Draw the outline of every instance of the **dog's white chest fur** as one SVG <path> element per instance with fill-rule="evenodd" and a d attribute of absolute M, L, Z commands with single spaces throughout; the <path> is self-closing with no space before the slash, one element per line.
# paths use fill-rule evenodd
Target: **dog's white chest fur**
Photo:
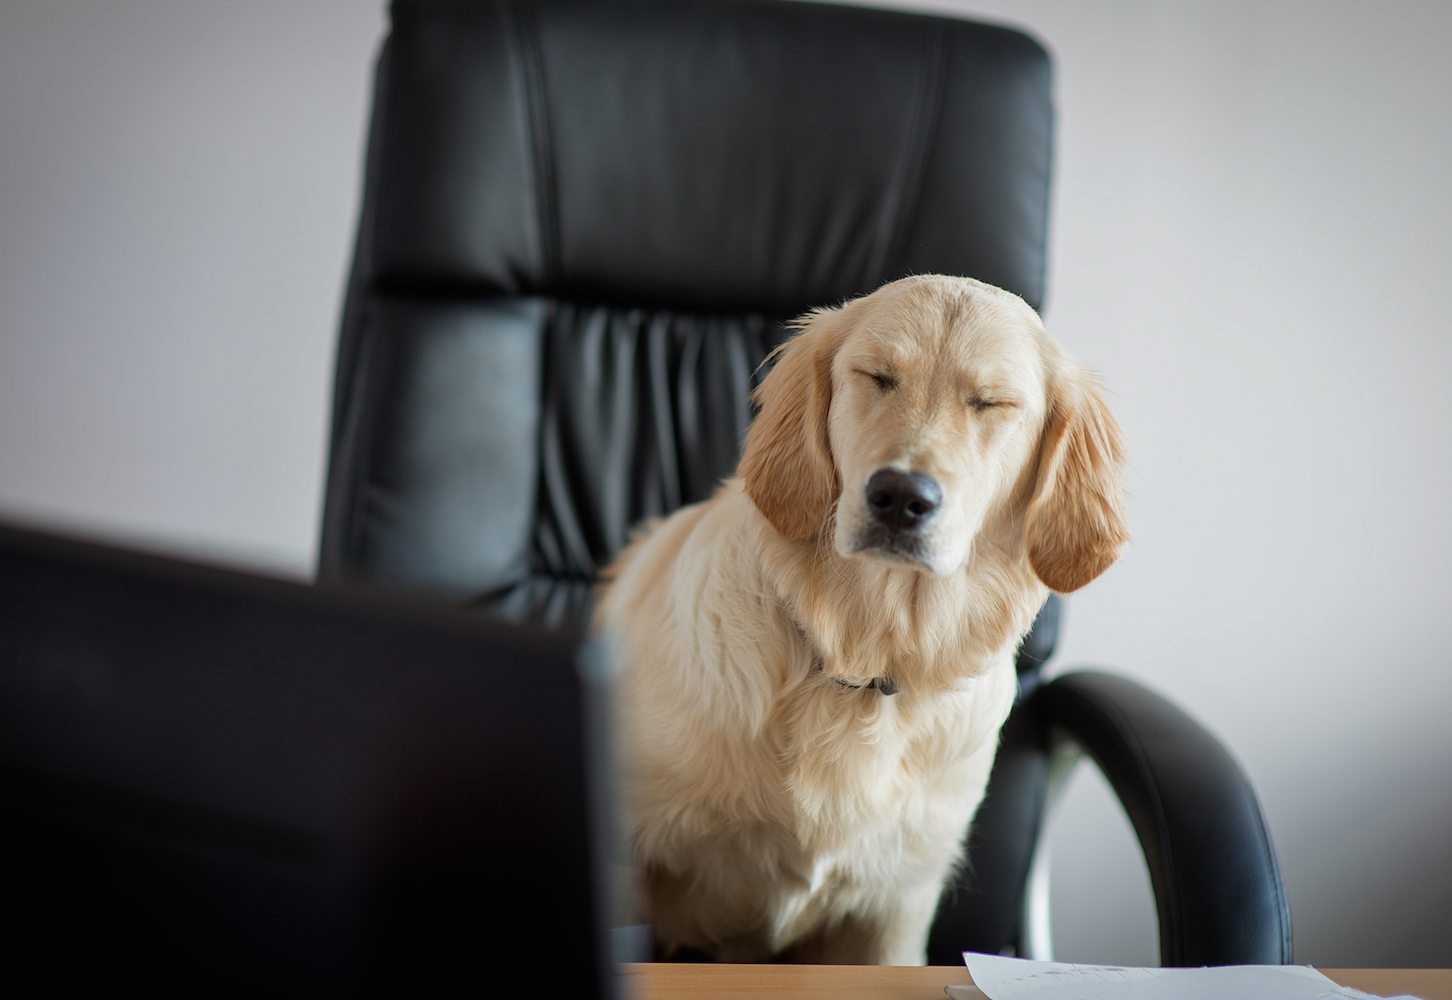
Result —
<path fill-rule="evenodd" d="M 922 962 L 919 925 L 893 939 L 881 938 L 878 929 L 905 925 L 900 911 L 931 906 L 959 855 L 961 842 L 985 785 L 997 727 L 1013 689 L 996 677 L 977 680 L 961 693 L 922 699 L 909 692 L 890 697 L 842 687 L 817 675 L 791 695 L 758 751 L 775 757 L 780 770 L 778 820 L 759 823 L 724 841 L 714 832 L 683 837 L 679 854 L 652 873 L 657 901 L 673 870 L 686 872 L 691 914 L 657 913 L 662 934 L 686 933 L 684 940 L 711 941 L 716 956 L 756 962 L 785 953 L 802 961 L 861 961 L 864 948 L 884 962 Z M 717 805 L 708 788 L 697 805 L 732 810 L 730 795 Z M 815 716 L 827 713 L 844 721 L 823 733 Z M 671 812 L 680 804 L 657 802 L 655 808 Z"/>
<path fill-rule="evenodd" d="M 977 678 L 963 677 L 930 692 L 907 684 L 894 696 L 847 686 L 828 675 L 774 590 L 758 538 L 740 532 L 741 507 L 750 501 L 730 484 L 714 501 L 678 512 L 628 554 L 601 610 L 607 624 L 617 602 L 634 602 L 636 611 L 701 624 L 647 636 L 611 633 L 624 668 L 620 693 L 629 835 L 644 876 L 648 913 L 663 945 L 697 948 L 723 960 L 762 961 L 785 954 L 803 960 L 921 962 L 926 925 L 985 787 L 997 736 L 1014 694 L 1011 638 Z M 831 663 L 829 670 L 853 675 L 853 663 Z"/>

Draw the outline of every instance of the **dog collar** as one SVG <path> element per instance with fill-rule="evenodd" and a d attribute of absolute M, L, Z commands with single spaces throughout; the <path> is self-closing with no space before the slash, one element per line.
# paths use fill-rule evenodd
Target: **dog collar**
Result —
<path fill-rule="evenodd" d="M 869 689 L 875 690 L 886 697 L 897 693 L 898 687 L 894 679 L 887 676 L 875 678 L 865 684 L 856 684 L 828 675 L 828 679 L 841 686 L 856 690 Z M 802 627 L 794 622 L 797 633 L 807 645 L 813 656 L 813 671 L 825 674 L 825 660 Z"/>
<path fill-rule="evenodd" d="M 845 687 L 859 690 L 864 688 L 876 690 L 884 696 L 890 696 L 897 693 L 898 688 L 895 681 L 887 677 L 881 677 L 875 678 L 865 685 L 859 684 L 853 684 L 839 678 L 831 677 L 834 682 Z"/>

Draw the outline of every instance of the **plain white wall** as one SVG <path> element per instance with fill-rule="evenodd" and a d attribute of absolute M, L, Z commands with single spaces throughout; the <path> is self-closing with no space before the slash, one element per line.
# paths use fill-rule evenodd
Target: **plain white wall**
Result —
<path fill-rule="evenodd" d="M 1451 349 L 1443 285 L 1452 269 L 1452 127 L 1452 6 L 1430 3 L 920 2 L 902 5 L 1008 21 L 1029 28 L 1056 54 L 1059 132 L 1048 325 L 1105 377 L 1132 444 L 1135 547 L 1115 570 L 1070 602 L 1060 664 L 1108 664 L 1168 693 L 1226 739 L 1258 783 L 1290 887 L 1300 960 L 1330 965 L 1452 965 L 1452 643 L 1437 625 L 1452 609 L 1449 456 Z M 372 52 L 384 25 L 381 4 L 342 0 L 232 4 L 161 0 L 0 0 L 0 514 L 301 574 L 311 570 L 317 529 L 333 338 L 354 221 Z M 1054 824 L 1056 932 L 1062 958 L 1153 963 L 1156 943 L 1143 865 L 1104 786 L 1083 769 Z"/>
<path fill-rule="evenodd" d="M 303 575 L 314 565 L 333 339 L 354 229 L 372 53 L 385 25 L 380 1 L 270 0 L 237 4 L 180 0 L 0 0 L 0 512 L 219 555 Z"/>

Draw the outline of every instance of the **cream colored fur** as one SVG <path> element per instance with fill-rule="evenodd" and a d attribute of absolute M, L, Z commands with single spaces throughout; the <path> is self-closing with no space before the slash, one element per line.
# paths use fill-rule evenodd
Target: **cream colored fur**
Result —
<path fill-rule="evenodd" d="M 642 534 L 611 567 L 597 616 L 623 665 L 620 695 L 627 832 L 648 914 L 663 948 L 693 947 L 720 960 L 921 964 L 931 917 L 985 788 L 1001 726 L 1014 699 L 1014 651 L 1049 591 L 1082 587 L 1111 564 L 1124 543 L 1119 432 L 1094 379 L 1048 337 L 1032 308 L 1005 291 L 968 279 L 925 276 L 903 279 L 841 307 L 805 316 L 762 386 L 739 472 L 708 501 L 684 508 Z M 931 475 L 943 488 L 943 504 L 910 556 L 873 545 L 865 482 L 881 467 Z M 900 689 L 890 697 L 861 684 L 889 677 Z"/>

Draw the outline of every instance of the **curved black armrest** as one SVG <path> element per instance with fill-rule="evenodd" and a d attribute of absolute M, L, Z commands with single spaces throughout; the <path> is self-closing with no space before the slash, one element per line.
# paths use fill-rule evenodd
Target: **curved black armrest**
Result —
<path fill-rule="evenodd" d="M 1161 965 L 1288 964 L 1292 959 L 1291 923 L 1286 894 L 1265 819 L 1249 780 L 1217 739 L 1181 710 L 1133 681 L 1089 671 L 1068 673 L 1039 688 L 1033 699 L 1046 727 L 1067 737 L 1094 758 L 1128 814 L 1147 861 L 1158 914 Z"/>

